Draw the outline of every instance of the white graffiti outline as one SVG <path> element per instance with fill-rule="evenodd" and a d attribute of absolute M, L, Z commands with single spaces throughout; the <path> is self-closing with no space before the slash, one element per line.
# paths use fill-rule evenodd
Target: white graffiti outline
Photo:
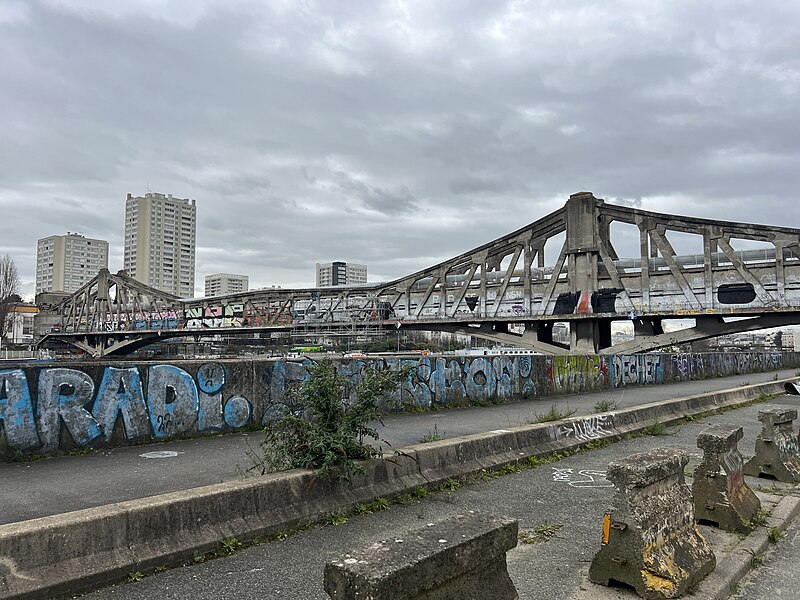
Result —
<path fill-rule="evenodd" d="M 572 438 L 583 441 L 593 440 L 607 436 L 611 434 L 610 428 L 613 428 L 613 420 L 611 415 L 598 415 L 587 418 L 573 421 L 563 424 L 550 426 L 548 430 L 550 437 L 557 441 L 559 440 Z"/>
<path fill-rule="evenodd" d="M 576 475 L 573 469 L 567 468 L 552 467 L 553 471 L 553 482 L 567 483 L 570 487 L 577 488 L 603 488 L 614 487 L 613 483 L 609 482 L 606 478 L 606 472 L 590 469 L 579 470 Z M 582 479 L 573 480 L 572 477 L 582 477 Z"/>

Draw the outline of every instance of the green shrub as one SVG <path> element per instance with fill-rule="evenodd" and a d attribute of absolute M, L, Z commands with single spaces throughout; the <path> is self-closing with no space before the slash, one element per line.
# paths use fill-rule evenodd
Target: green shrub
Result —
<path fill-rule="evenodd" d="M 361 383 L 354 387 L 355 401 L 344 401 L 347 382 L 329 359 L 325 359 L 308 368 L 309 378 L 300 385 L 289 389 L 292 403 L 305 407 L 306 415 L 288 413 L 265 428 L 266 437 L 262 443 L 263 457 L 259 465 L 263 473 L 292 468 L 311 468 L 319 476 L 330 476 L 343 481 L 350 481 L 353 475 L 364 471 L 355 461 L 382 456 L 382 450 L 364 442 L 365 438 L 381 441 L 377 430 L 368 424 L 382 421 L 378 409 L 378 402 L 388 395 L 407 375 L 408 369 L 397 371 L 368 368 L 363 371 Z"/>

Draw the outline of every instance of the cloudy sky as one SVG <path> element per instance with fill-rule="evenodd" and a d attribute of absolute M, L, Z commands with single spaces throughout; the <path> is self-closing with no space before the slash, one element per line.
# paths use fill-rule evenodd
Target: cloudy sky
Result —
<path fill-rule="evenodd" d="M 124 201 L 127 193 L 161 192 L 196 199 L 198 208 L 197 292 L 201 295 L 203 275 L 219 271 L 250 274 L 252 286 L 313 284 L 315 261 L 344 260 L 367 263 L 372 282 L 411 273 L 509 232 L 562 206 L 569 194 L 586 189 L 603 198 L 664 212 L 800 227 L 800 3 L 780 1 L 495 1 L 223 0 L 0 0 L 0 254 L 9 253 L 19 266 L 25 295 L 33 292 L 36 239 L 69 231 L 110 240 L 112 272 L 121 268 Z"/>

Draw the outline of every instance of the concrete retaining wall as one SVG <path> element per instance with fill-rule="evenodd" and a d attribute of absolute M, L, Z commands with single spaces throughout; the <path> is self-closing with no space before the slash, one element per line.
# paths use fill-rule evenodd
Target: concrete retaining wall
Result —
<path fill-rule="evenodd" d="M 272 533 L 322 519 L 333 512 L 345 512 L 357 504 L 380 496 L 388 497 L 413 491 L 417 486 L 437 485 L 445 480 L 537 456 L 581 446 L 595 439 L 618 437 L 641 429 L 656 419 L 666 423 L 717 408 L 735 407 L 762 394 L 782 393 L 784 380 L 634 407 L 600 415 L 527 426 L 408 447 L 387 458 L 365 462 L 365 474 L 355 477 L 351 486 L 318 479 L 309 472 L 297 470 L 209 486 L 59 515 L 0 526 L 0 598 L 39 598 L 101 585 L 122 579 L 128 573 L 189 560 L 197 554 L 217 549 L 221 540 L 234 537 L 242 541 L 268 536 Z"/>
<path fill-rule="evenodd" d="M 169 364 L 150 362 L 91 362 L 28 364 L 0 370 L 0 457 L 23 453 L 56 454 L 76 447 L 117 445 L 257 427 L 287 410 L 287 388 L 305 379 L 310 359 L 296 360 L 243 360 L 179 361 Z M 389 358 L 335 360 L 338 370 L 355 383 L 366 365 L 391 369 L 410 362 L 415 367 L 384 411 L 401 408 L 426 409 L 587 391 L 772 370 L 800 366 L 800 353 L 716 353 L 706 354 L 579 355 L 573 356 L 420 357 L 416 360 Z"/>

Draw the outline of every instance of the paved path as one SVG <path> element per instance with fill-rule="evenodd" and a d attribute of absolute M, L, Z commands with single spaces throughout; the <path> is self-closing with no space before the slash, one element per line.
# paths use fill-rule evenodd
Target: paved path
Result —
<path fill-rule="evenodd" d="M 545 543 L 522 544 L 508 553 L 509 571 L 522 600 L 568 600 L 585 583 L 584 574 L 599 545 L 603 515 L 614 491 L 603 475 L 611 460 L 658 447 L 679 446 L 689 451 L 692 459 L 687 472 L 691 472 L 702 457 L 696 445 L 697 434 L 711 423 L 725 422 L 743 426 L 745 435 L 739 446 L 744 455 L 751 455 L 760 425 L 756 418 L 759 404 L 669 429 L 668 435 L 630 439 L 548 465 L 461 488 L 454 492 L 440 492 L 424 500 L 405 505 L 392 505 L 388 511 L 352 517 L 344 524 L 307 530 L 282 541 L 275 541 L 248 548 L 230 557 L 209 561 L 148 576 L 138 582 L 122 584 L 86 595 L 84 600 L 144 600 L 157 597 L 161 600 L 234 598 L 238 600 L 273 599 L 324 600 L 328 598 L 322 588 L 322 575 L 325 562 L 378 540 L 401 537 L 404 531 L 469 510 L 501 515 L 518 519 L 521 532 L 547 525 L 556 529 L 554 537 Z M 785 396 L 776 399 L 770 404 L 798 406 L 798 398 Z M 784 493 L 794 493 L 791 485 L 777 484 Z M 620 597 L 635 599 L 634 593 L 621 592 Z M 756 490 L 759 481 L 747 479 Z M 769 481 L 762 484 L 771 488 L 776 482 Z"/>
<path fill-rule="evenodd" d="M 800 597 L 800 590 L 798 590 L 798 575 L 800 573 L 800 523 L 796 520 L 787 531 L 785 536 L 765 558 L 764 564 L 748 576 L 739 587 L 737 593 L 731 597 L 740 600 L 794 600 Z"/>
<path fill-rule="evenodd" d="M 247 453 L 258 450 L 262 433 L 231 434 L 165 443 L 116 448 L 82 456 L 66 456 L 25 463 L 0 463 L 0 524 L 24 520 L 236 479 L 254 463 Z M 527 424 L 536 420 L 536 415 L 546 413 L 554 403 L 560 411 L 575 410 L 578 415 L 592 414 L 594 405 L 601 400 L 624 407 L 769 381 L 776 378 L 774 372 L 652 386 L 623 388 L 601 392 L 542 398 L 494 406 L 444 410 L 431 413 L 391 415 L 386 418 L 381 433 L 394 449 L 418 443 L 422 437 L 435 431 L 442 437 L 452 437 Z M 169 452 L 173 457 L 158 459 L 144 457 L 150 452 Z M 796 374 L 796 368 L 777 372 L 777 379 L 789 378 Z"/>

